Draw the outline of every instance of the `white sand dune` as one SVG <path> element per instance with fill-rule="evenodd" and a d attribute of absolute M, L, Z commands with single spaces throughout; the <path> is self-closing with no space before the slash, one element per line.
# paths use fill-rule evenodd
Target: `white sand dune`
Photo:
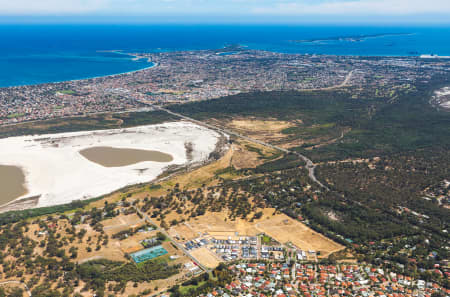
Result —
<path fill-rule="evenodd" d="M 446 109 L 450 109 L 450 87 L 445 87 L 441 89 L 436 91 L 435 92 L 434 102 L 442 108 Z"/>
<path fill-rule="evenodd" d="M 90 198 L 109 193 L 128 185 L 152 181 L 170 165 L 178 165 L 205 160 L 214 149 L 220 135 L 216 132 L 189 122 L 183 121 L 124 129 L 67 133 L 33 136 L 13 137 L 0 140 L 0 164 L 17 166 L 22 168 L 26 176 L 26 186 L 29 192 L 21 198 L 40 195 L 38 206 L 46 206 L 67 203 L 73 200 Z M 133 165 L 121 167 L 107 168 L 92 162 L 80 155 L 79 151 L 83 149 L 97 146 L 107 146 L 119 148 L 154 150 L 172 155 L 173 161 L 166 163 L 144 161 Z M 185 142 L 191 142 L 193 146 L 192 161 L 187 160 Z"/>
<path fill-rule="evenodd" d="M 441 89 L 436 91 L 435 92 L 437 96 L 445 96 L 450 95 L 450 87 L 445 87 Z"/>

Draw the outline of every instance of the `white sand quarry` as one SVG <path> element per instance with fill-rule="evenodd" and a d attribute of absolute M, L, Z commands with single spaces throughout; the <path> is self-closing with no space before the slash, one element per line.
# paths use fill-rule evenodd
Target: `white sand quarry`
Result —
<path fill-rule="evenodd" d="M 182 121 L 124 129 L 54 134 L 34 136 L 13 137 L 0 140 L 0 164 L 17 166 L 22 168 L 26 177 L 26 187 L 29 192 L 18 199 L 40 195 L 38 206 L 46 206 L 67 203 L 73 200 L 97 197 L 129 185 L 150 181 L 156 178 L 168 165 L 179 165 L 206 160 L 215 147 L 220 135 L 214 131 L 189 122 Z M 169 162 L 158 162 L 146 161 L 131 165 L 120 167 L 104 167 L 88 160 L 78 153 L 82 149 L 99 146 L 134 149 L 153 150 L 169 154 L 174 158 Z M 193 146 L 192 159 L 188 160 L 185 145 L 189 141 Z"/>

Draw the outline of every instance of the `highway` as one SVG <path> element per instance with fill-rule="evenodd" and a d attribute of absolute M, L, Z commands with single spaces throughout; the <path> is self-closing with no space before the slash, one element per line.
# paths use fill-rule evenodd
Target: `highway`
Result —
<path fill-rule="evenodd" d="M 147 104 L 158 110 L 164 111 L 170 114 L 183 119 L 225 134 L 232 135 L 239 138 L 246 140 L 250 142 L 258 144 L 277 150 L 281 151 L 288 154 L 292 154 L 297 156 L 303 160 L 306 164 L 306 167 L 308 171 L 308 175 L 311 180 L 325 190 L 330 190 L 315 177 L 315 171 L 316 165 L 309 158 L 304 155 L 297 152 L 286 149 L 246 136 L 227 129 L 222 128 L 200 121 L 169 110 L 164 108 L 146 103 Z"/>
<path fill-rule="evenodd" d="M 312 91 L 316 91 L 331 90 L 338 89 L 344 87 L 348 85 L 352 77 L 354 70 L 351 70 L 346 76 L 343 82 L 337 85 L 333 85 L 333 86 L 319 88 L 311 89 L 299 89 L 296 91 L 307 91 L 305 92 Z"/>

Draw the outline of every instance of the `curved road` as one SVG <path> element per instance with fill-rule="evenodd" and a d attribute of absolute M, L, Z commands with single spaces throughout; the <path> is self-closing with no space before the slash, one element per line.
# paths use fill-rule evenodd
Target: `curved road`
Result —
<path fill-rule="evenodd" d="M 307 170 L 308 170 L 308 175 L 311 180 L 322 188 L 328 191 L 329 189 L 316 178 L 315 173 L 316 164 L 313 163 L 311 159 L 300 153 L 282 148 L 256 139 L 251 138 L 247 136 L 222 128 L 188 117 L 178 113 L 173 112 L 169 110 L 152 104 L 141 100 L 137 100 L 142 103 L 152 107 L 156 109 L 164 111 L 170 114 L 175 116 L 195 123 L 206 127 L 226 134 L 235 136 L 246 140 L 250 142 L 256 143 L 267 147 L 281 151 L 285 153 L 297 155 L 300 158 L 305 161 Z M 348 85 L 352 77 L 354 70 L 351 70 L 346 76 L 344 80 L 341 84 L 329 87 L 322 88 L 316 89 L 308 89 L 308 91 L 321 90 L 329 90 L 343 87 Z"/>
<path fill-rule="evenodd" d="M 31 297 L 32 295 L 28 287 L 25 283 L 19 281 L 12 280 L 8 281 L 0 282 L 0 286 L 3 285 L 11 284 L 15 284 L 20 285 L 24 287 L 27 294 Z"/>
<path fill-rule="evenodd" d="M 235 132 L 227 129 L 222 128 L 200 121 L 169 110 L 158 106 L 154 106 L 147 103 L 156 109 L 164 111 L 170 114 L 175 116 L 192 122 L 197 124 L 217 131 L 223 133 L 241 138 L 245 140 L 271 148 L 277 150 L 281 151 L 288 154 L 293 154 L 305 161 L 307 170 L 308 170 L 308 175 L 311 180 L 325 190 L 330 190 L 315 177 L 315 171 L 316 165 L 309 158 L 304 155 L 297 152 L 286 149 L 255 139 L 249 137 Z"/>
<path fill-rule="evenodd" d="M 311 89 L 300 89 L 297 91 L 312 91 L 327 90 L 331 90 L 344 87 L 347 86 L 351 79 L 353 74 L 354 70 L 351 70 L 346 76 L 343 82 L 337 85 L 333 85 L 333 86 L 319 88 Z"/>

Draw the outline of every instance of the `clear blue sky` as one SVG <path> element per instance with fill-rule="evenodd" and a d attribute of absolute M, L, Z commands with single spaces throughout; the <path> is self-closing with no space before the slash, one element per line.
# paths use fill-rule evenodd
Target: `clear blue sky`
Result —
<path fill-rule="evenodd" d="M 69 20 L 76 21 L 135 22 L 235 22 L 282 23 L 289 22 L 300 23 L 311 22 L 320 23 L 341 22 L 346 23 L 350 22 L 397 23 L 428 23 L 450 23 L 450 0 L 0 0 L 0 22 L 53 21 L 60 21 Z"/>

